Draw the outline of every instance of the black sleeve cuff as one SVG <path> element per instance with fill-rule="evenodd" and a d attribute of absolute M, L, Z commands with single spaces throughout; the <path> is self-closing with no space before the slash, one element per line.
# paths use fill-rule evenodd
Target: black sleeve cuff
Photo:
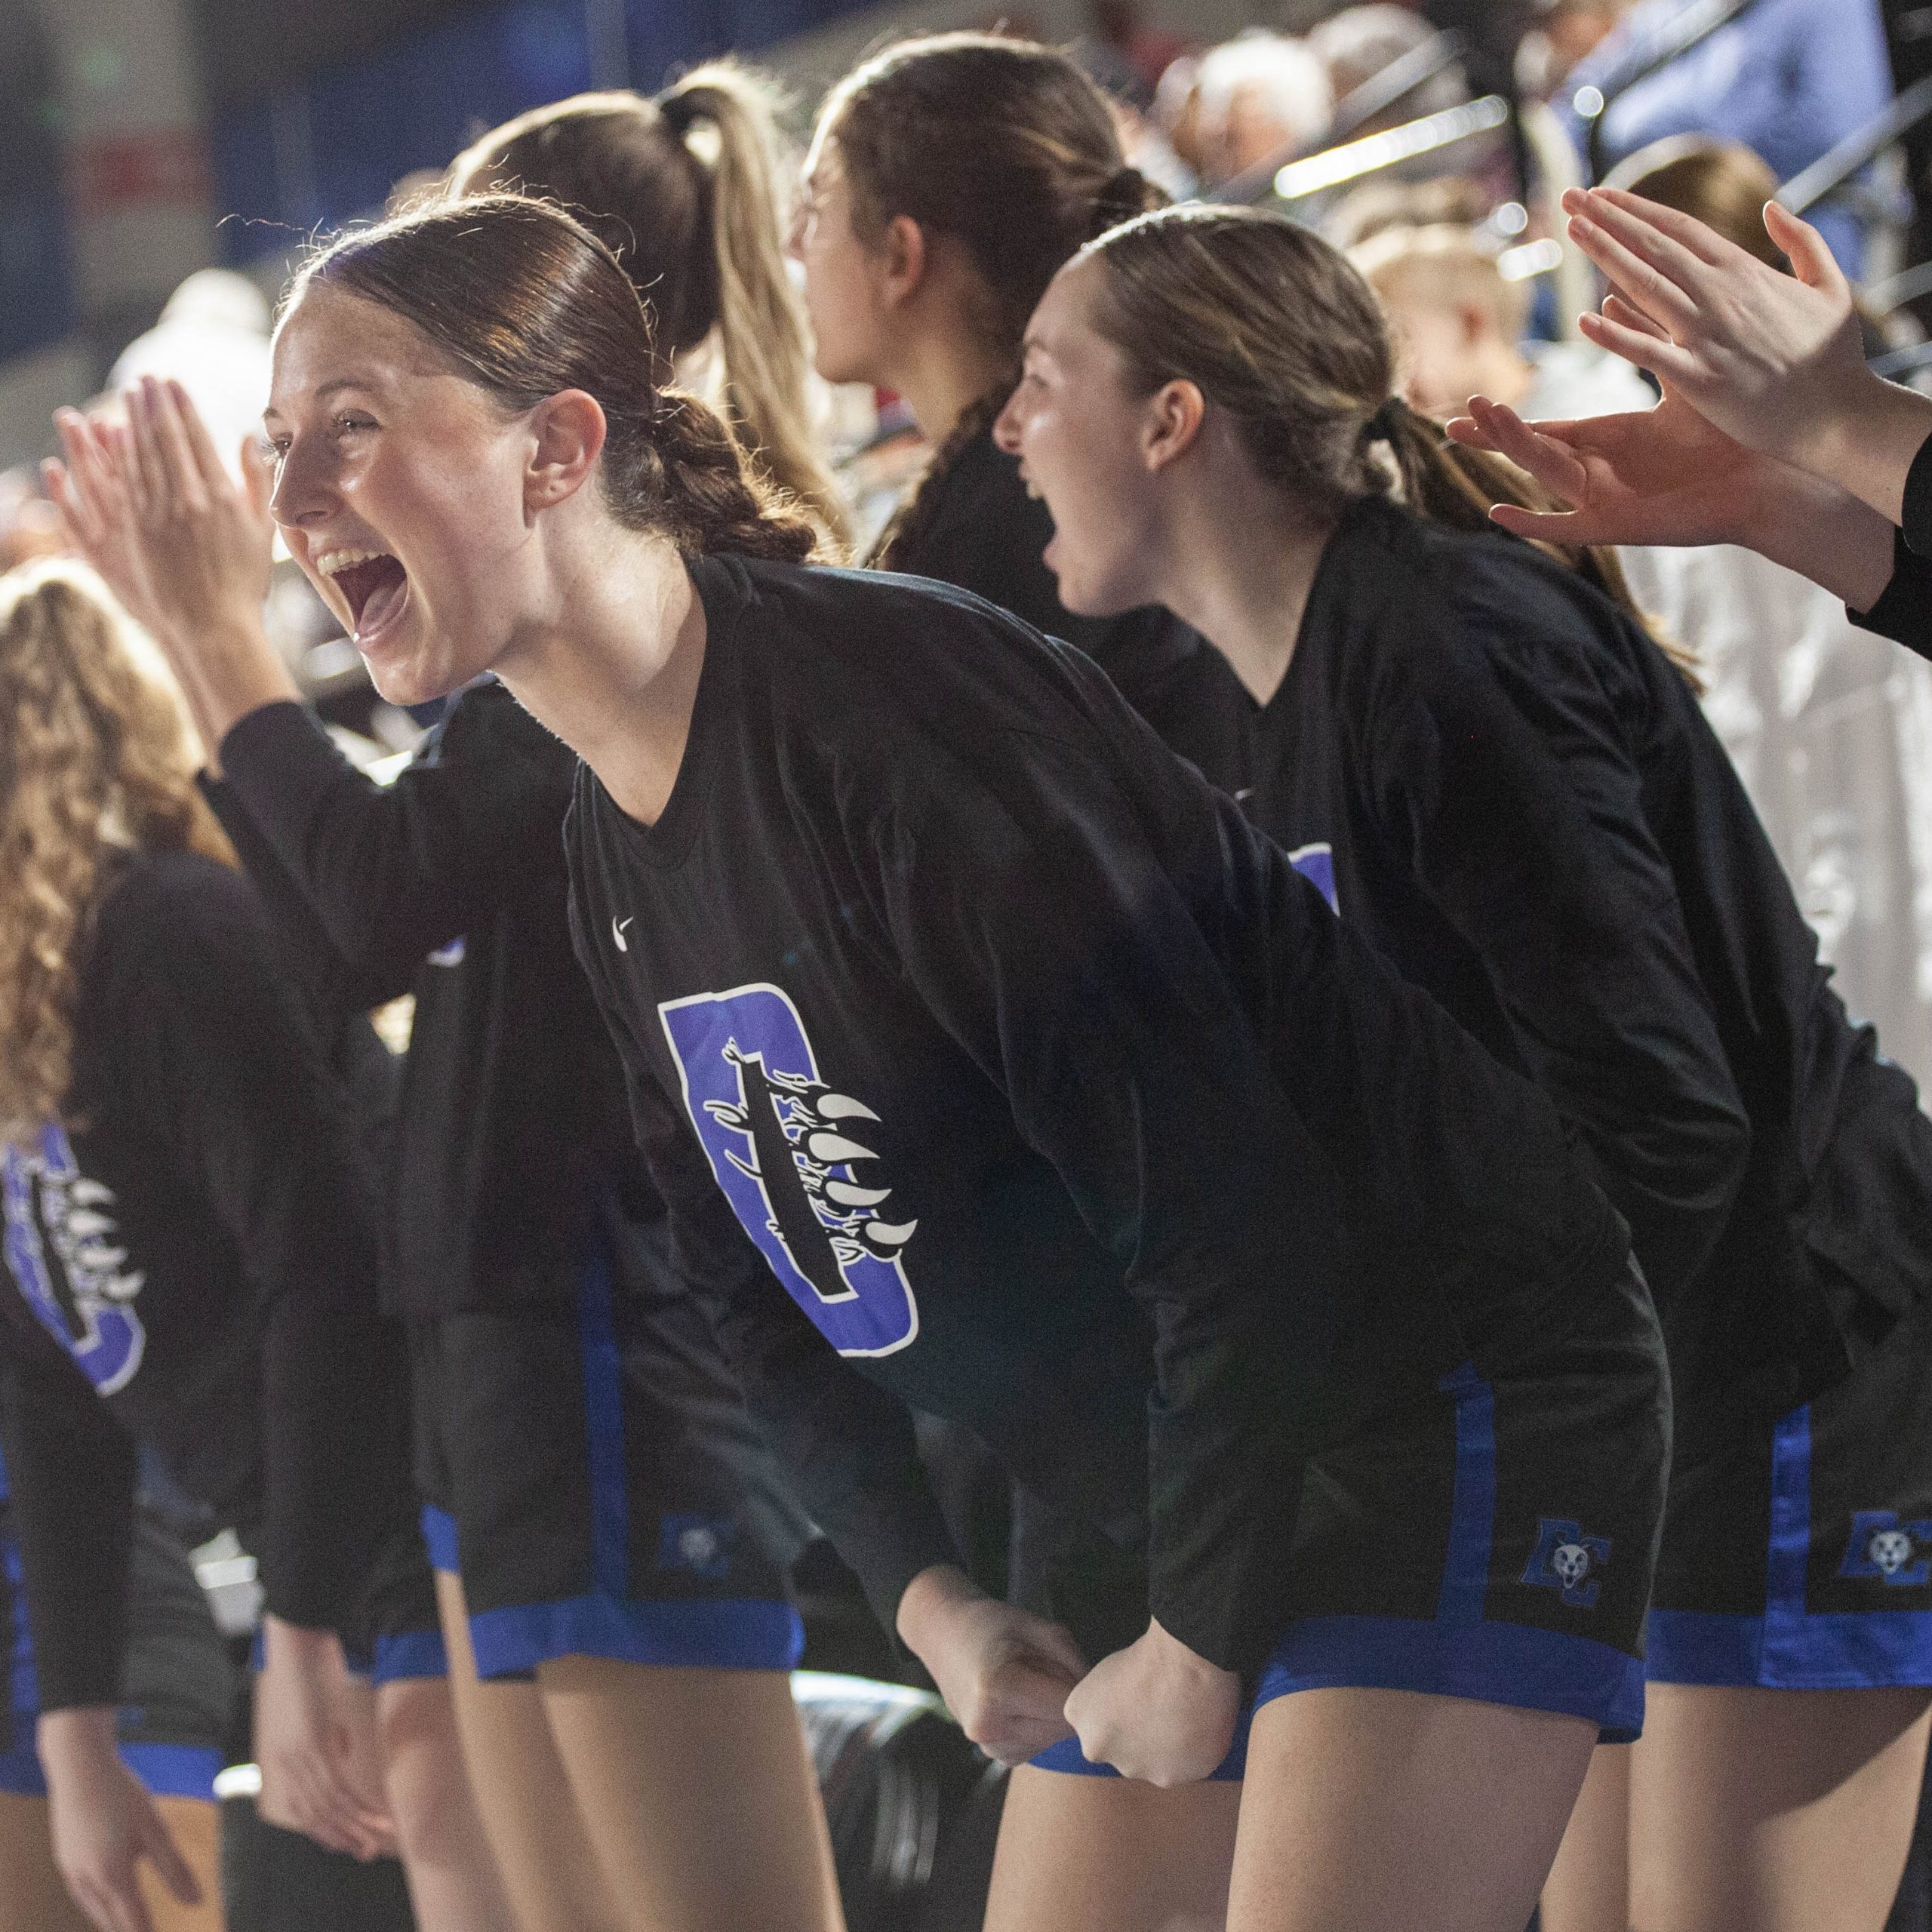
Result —
<path fill-rule="evenodd" d="M 1906 533 L 1903 528 L 1894 534 L 1894 570 L 1883 592 L 1869 611 L 1862 613 L 1847 606 L 1848 618 L 1860 627 L 1897 641 L 1921 655 L 1932 657 L 1932 563 L 1915 552 L 1908 543 Z M 1921 457 L 1913 472 L 1932 470 Z"/>
<path fill-rule="evenodd" d="M 1932 436 L 1929 436 L 1920 448 L 1908 472 L 1903 492 L 1901 521 L 1904 541 L 1919 558 L 1932 558 Z"/>

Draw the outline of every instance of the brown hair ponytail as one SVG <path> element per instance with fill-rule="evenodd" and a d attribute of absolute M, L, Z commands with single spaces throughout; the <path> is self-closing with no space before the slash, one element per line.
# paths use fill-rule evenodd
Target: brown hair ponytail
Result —
<path fill-rule="evenodd" d="M 777 119 L 782 98 L 775 85 L 731 61 L 714 61 L 694 69 L 653 100 L 622 91 L 580 95 L 532 110 L 480 137 L 451 165 L 451 192 L 504 191 L 539 197 L 562 206 L 598 236 L 623 265 L 654 318 L 657 349 L 667 362 L 718 337 L 724 406 L 752 460 L 841 546 L 850 534 L 846 503 L 816 448 L 808 407 L 809 368 L 806 321 L 783 258 L 783 158 Z"/>
<path fill-rule="evenodd" d="M 628 528 L 665 534 L 687 553 L 724 550 L 783 561 L 804 561 L 816 546 L 815 529 L 750 466 L 723 419 L 698 398 L 657 382 L 651 325 L 635 288 L 608 248 L 576 220 L 546 202 L 511 195 L 488 195 L 430 205 L 340 238 L 300 270 L 286 299 L 291 306 L 312 285 L 334 288 L 375 303 L 414 325 L 459 374 L 516 411 L 566 389 L 581 389 L 598 401 L 608 423 L 600 480 L 613 516 Z"/>
<path fill-rule="evenodd" d="M 851 198 L 854 230 L 862 241 L 873 242 L 901 214 L 961 244 L 977 276 L 980 299 L 968 321 L 1002 370 L 992 390 L 962 413 L 873 552 L 872 561 L 889 566 L 915 552 L 952 460 L 992 423 L 1017 376 L 1023 326 L 1055 272 L 1083 245 L 1115 223 L 1165 202 L 1161 192 L 1126 164 L 1106 99 L 1070 58 L 1046 47 L 985 34 L 960 32 L 912 39 L 892 47 L 854 70 L 829 95 L 820 117 L 820 140 L 835 146 Z"/>
<path fill-rule="evenodd" d="M 1230 417 L 1249 459 L 1261 476 L 1321 513 L 1337 512 L 1354 500 L 1389 490 L 1391 463 L 1401 500 L 1420 515 L 1457 530 L 1500 534 L 1487 512 L 1497 502 L 1546 511 L 1564 506 L 1512 464 L 1451 442 L 1439 426 L 1392 394 L 1395 357 L 1374 292 L 1342 254 L 1309 230 L 1266 211 L 1190 207 L 1153 214 L 1116 228 L 1089 249 L 1103 269 L 1092 314 L 1096 326 L 1127 358 L 1129 381 L 1146 394 L 1175 379 L 1189 380 Z M 1538 544 L 1613 598 L 1647 631 L 1613 549 Z M 1679 647 L 1658 640 L 1694 688 L 1694 660 Z"/>

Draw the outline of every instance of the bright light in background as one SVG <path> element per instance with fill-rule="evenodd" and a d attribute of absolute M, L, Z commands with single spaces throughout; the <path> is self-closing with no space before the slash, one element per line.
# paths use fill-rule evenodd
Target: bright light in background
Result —
<path fill-rule="evenodd" d="M 1512 282 L 1524 281 L 1554 270 L 1563 260 L 1561 245 L 1552 238 L 1543 238 L 1506 250 L 1497 257 L 1497 267 L 1503 280 Z"/>
<path fill-rule="evenodd" d="M 1299 198 L 1505 124 L 1509 114 L 1507 104 L 1500 96 L 1490 95 L 1287 164 L 1275 177 L 1274 192 L 1284 201 Z"/>
<path fill-rule="evenodd" d="M 1599 89 L 1594 86 L 1587 85 L 1579 89 L 1573 97 L 1572 107 L 1579 117 L 1584 119 L 1593 119 L 1602 113 L 1606 105 L 1605 97 Z"/>
<path fill-rule="evenodd" d="M 1498 234 L 1506 236 L 1521 235 L 1528 226 L 1528 212 L 1521 203 L 1511 202 L 1501 205 L 1493 211 L 1489 218 L 1490 224 Z"/>

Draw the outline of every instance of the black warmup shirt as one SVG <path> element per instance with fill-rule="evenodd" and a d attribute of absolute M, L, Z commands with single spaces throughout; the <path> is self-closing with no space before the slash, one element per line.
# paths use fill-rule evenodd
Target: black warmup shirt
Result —
<path fill-rule="evenodd" d="M 1099 663 L 1170 746 L 1205 769 L 1226 765 L 1236 754 L 1239 723 L 1229 695 L 1239 688 L 1221 657 L 1197 633 L 1159 607 L 1147 607 L 1105 619 L 1078 616 L 1060 604 L 1055 575 L 1041 560 L 1054 528 L 1044 501 L 1028 497 L 1016 460 L 999 450 L 989 430 L 969 441 L 931 486 L 931 512 L 915 543 L 894 556 L 894 569 L 963 588 L 1012 613 L 1042 633 L 1073 644 Z"/>
<path fill-rule="evenodd" d="M 1249 740 L 1240 767 L 1212 775 L 1244 797 L 1250 817 L 1330 889 L 1343 921 L 1555 1100 L 1576 1143 L 1628 1222 L 1670 1339 L 1680 1447 L 1738 1402 L 1777 1414 L 1809 1398 L 1932 1286 L 1932 1133 L 1907 1075 L 1879 1057 L 1872 1030 L 1850 1022 L 1738 778 L 1682 677 L 1635 625 L 1573 574 L 1512 539 L 1453 534 L 1377 498 L 1353 507 L 1325 549 L 1284 683 L 1265 707 L 1241 693 Z"/>
<path fill-rule="evenodd" d="M 1027 1488 L 1146 1551 L 1154 1614 L 1204 1657 L 1247 1672 L 1272 1646 L 1302 1459 L 1315 1447 L 1471 1359 L 1484 1368 L 1566 1327 L 1626 1263 L 1623 1225 L 1567 1154 L 1554 1109 L 1386 967 L 1235 808 L 1164 747 L 1089 660 L 971 596 L 921 580 L 716 558 L 693 564 L 709 635 L 686 757 L 663 815 L 648 829 L 625 817 L 586 769 L 567 827 L 577 943 L 626 1062 L 638 1131 L 700 1287 L 817 1520 L 843 1546 L 889 1628 L 905 1583 L 931 1563 L 955 1560 L 915 1458 L 906 1404 L 973 1427 Z"/>
<path fill-rule="evenodd" d="M 1902 510 L 1902 527 L 1894 536 L 1894 572 L 1881 595 L 1869 612 L 1847 610 L 1854 623 L 1903 644 L 1921 656 L 1932 657 L 1932 436 L 1921 448 L 1908 473 Z"/>
<path fill-rule="evenodd" d="M 265 706 L 236 723 L 220 749 L 224 779 L 209 792 L 284 931 L 312 956 L 312 990 L 337 1008 L 367 1008 L 413 990 L 416 1009 L 395 1129 L 389 1280 L 392 1311 L 414 1318 L 575 1298 L 595 1198 L 621 1180 L 630 1219 L 661 1220 L 662 1210 L 635 1175 L 619 1067 L 569 943 L 561 833 L 577 760 L 494 680 L 466 689 L 392 786 L 380 787 L 348 763 L 310 713 L 294 703 Z"/>
<path fill-rule="evenodd" d="M 186 1494 L 248 1531 L 272 1613 L 307 1627 L 349 1628 L 376 1552 L 402 1508 L 403 1411 L 395 1343 L 376 1319 L 377 1249 L 349 1109 L 278 967 L 269 925 L 247 881 L 227 867 L 189 853 L 137 856 L 100 908 L 82 976 L 69 1121 L 4 1155 L 7 1290 L 0 1297 L 0 1368 L 7 1380 L 5 1447 L 44 1709 L 116 1701 L 137 1444 L 147 1445 Z"/>

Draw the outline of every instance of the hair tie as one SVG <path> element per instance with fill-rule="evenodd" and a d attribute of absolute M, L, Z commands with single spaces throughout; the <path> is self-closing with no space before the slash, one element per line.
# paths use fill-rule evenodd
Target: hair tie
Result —
<path fill-rule="evenodd" d="M 694 89 L 681 87 L 671 89 L 659 97 L 657 105 L 662 118 L 676 137 L 682 140 L 700 118 L 709 118 L 709 111 Z"/>
<path fill-rule="evenodd" d="M 1130 165 L 1122 166 L 1109 176 L 1097 192 L 1094 205 L 1097 234 L 1146 211 L 1148 181 L 1139 169 Z"/>
<path fill-rule="evenodd" d="M 1365 445 L 1378 441 L 1392 441 L 1405 406 L 1400 397 L 1392 395 L 1384 400 L 1368 417 L 1361 432 L 1361 441 Z"/>

